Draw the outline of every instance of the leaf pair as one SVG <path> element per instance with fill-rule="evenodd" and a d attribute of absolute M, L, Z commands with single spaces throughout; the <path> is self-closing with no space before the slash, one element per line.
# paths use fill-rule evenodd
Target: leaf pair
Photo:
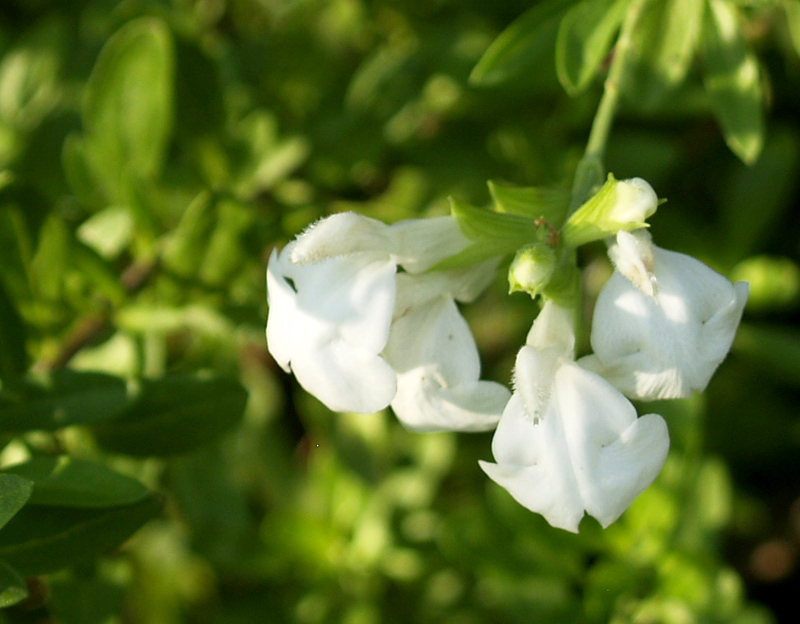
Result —
<path fill-rule="evenodd" d="M 652 109 L 663 104 L 685 81 L 697 52 L 701 52 L 704 69 L 704 87 L 729 147 L 744 162 L 750 164 L 759 156 L 763 142 L 763 96 L 758 62 L 743 34 L 737 9 L 726 0 L 583 0 L 577 3 L 564 0 L 549 0 L 535 6 L 505 30 L 488 49 L 473 71 L 471 78 L 473 84 L 485 86 L 501 82 L 550 61 L 546 53 L 555 45 L 555 68 L 561 84 L 570 95 L 576 95 L 592 84 L 605 62 L 613 62 L 612 47 L 624 22 L 630 27 L 630 40 L 626 41 L 628 62 L 621 87 L 638 107 Z M 787 0 L 787 12 L 792 33 L 800 32 L 798 26 L 800 11 Z"/>

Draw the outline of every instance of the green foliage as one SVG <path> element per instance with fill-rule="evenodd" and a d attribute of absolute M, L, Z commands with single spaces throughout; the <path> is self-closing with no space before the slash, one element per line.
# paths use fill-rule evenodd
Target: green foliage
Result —
<path fill-rule="evenodd" d="M 795 181 L 798 177 L 800 10 L 797 0 L 744 3 L 725 0 L 587 0 L 420 2 L 397 0 L 50 2 L 7 1 L 0 13 L 0 614 L 0 623 L 52 619 L 66 624 L 213 623 L 476 624 L 642 622 L 771 622 L 778 603 L 761 608 L 749 599 L 755 591 L 779 587 L 748 564 L 759 544 L 780 537 L 792 547 L 790 503 L 798 497 L 796 389 L 800 380 L 799 294 Z M 620 179 L 644 176 L 667 202 L 652 219 L 656 244 L 696 255 L 722 272 L 752 282 L 744 327 L 704 399 L 643 406 L 668 418 L 673 447 L 664 473 L 608 531 L 586 518 L 578 536 L 553 529 L 486 480 L 475 463 L 490 456 L 489 435 L 410 434 L 389 414 L 330 414 L 278 369 L 265 349 L 265 267 L 269 253 L 324 214 L 348 209 L 387 221 L 452 213 L 473 245 L 436 268 L 460 268 L 534 244 L 549 260 L 546 296 L 574 301 L 583 278 L 586 318 L 609 267 L 601 243 L 581 247 L 579 274 L 572 250 L 551 246 L 575 209 L 602 184 L 610 170 Z M 504 278 L 464 310 L 482 350 L 485 376 L 505 383 L 536 309 L 529 296 L 507 296 Z M 620 68 L 619 103 L 607 118 L 594 113 L 611 71 Z M 593 127 L 612 128 L 598 152 L 579 162 Z M 631 34 L 623 55 L 618 37 L 626 26 Z"/>
<path fill-rule="evenodd" d="M 582 0 L 567 13 L 560 25 L 556 45 L 556 67 L 560 81 L 568 93 L 575 95 L 585 90 L 596 75 L 604 59 L 608 53 L 631 0 Z"/>

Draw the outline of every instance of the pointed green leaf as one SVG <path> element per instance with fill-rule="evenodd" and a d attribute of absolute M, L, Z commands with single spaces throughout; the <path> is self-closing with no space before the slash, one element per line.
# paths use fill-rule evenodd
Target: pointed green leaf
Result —
<path fill-rule="evenodd" d="M 30 480 L 33 484 L 33 491 L 29 500 L 29 504 L 51 505 L 69 507 L 110 507 L 130 504 L 140 501 L 149 494 L 148 489 L 137 480 L 120 474 L 102 465 L 65 456 L 59 457 L 34 457 L 27 461 L 4 468 L 0 474 L 2 478 L 16 476 Z"/>
<path fill-rule="evenodd" d="M 570 192 L 564 189 L 553 187 L 513 187 L 489 180 L 488 186 L 498 212 L 520 215 L 537 219 L 541 218 L 556 229 L 562 225 L 567 214 L 570 200 Z"/>
<path fill-rule="evenodd" d="M 800 0 L 784 0 L 783 4 L 786 14 L 788 27 L 792 43 L 798 55 L 800 55 Z"/>
<path fill-rule="evenodd" d="M 583 0 L 570 9 L 561 22 L 556 43 L 556 69 L 561 84 L 570 95 L 575 95 L 585 89 L 592 81 L 609 51 L 631 0 Z"/>
<path fill-rule="evenodd" d="M 12 474 L 0 474 L 0 528 L 4 526 L 24 505 L 30 498 L 33 488 L 33 482 L 25 477 Z"/>
<path fill-rule="evenodd" d="M 161 498 L 149 494 L 144 499 L 129 505 L 96 508 L 41 505 L 27 505 L 9 521 L 0 533 L 0 556 L 22 575 L 31 576 L 48 573 L 101 556 L 118 547 L 146 522 L 158 515 L 162 506 Z"/>
<path fill-rule="evenodd" d="M 167 269 L 182 277 L 190 277 L 196 273 L 206 255 L 208 244 L 208 240 L 214 226 L 216 210 L 209 193 L 203 191 L 188 205 L 179 222 L 170 235 L 162 255 L 162 262 Z"/>
<path fill-rule="evenodd" d="M 658 106 L 666 96 L 683 82 L 698 46 L 703 22 L 704 0 L 665 0 L 646 3 L 633 32 L 629 59 L 631 71 L 623 83 L 628 92 L 631 101 L 644 108 Z"/>
<path fill-rule="evenodd" d="M 742 34 L 738 15 L 734 6 L 722 0 L 709 0 L 704 22 L 703 39 L 703 56 L 705 68 L 705 87 L 710 97 L 727 143 L 731 150 L 745 163 L 752 164 L 758 157 L 762 148 L 764 131 L 762 92 L 758 62 Z"/>
<path fill-rule="evenodd" d="M 239 383 L 231 380 L 215 378 L 205 379 L 186 376 L 176 376 L 143 381 L 139 395 L 130 407 L 115 421 L 95 424 L 92 428 L 99 444 L 111 451 L 137 456 L 166 456 L 186 452 L 216 439 L 240 421 L 247 401 L 247 392 Z"/>
<path fill-rule="evenodd" d="M 147 17 L 128 22 L 106 42 L 88 81 L 83 111 L 83 120 L 87 132 L 85 149 L 95 175 L 109 185 L 109 190 L 118 192 L 122 177 L 129 171 L 137 176 L 152 179 L 160 173 L 171 133 L 173 120 L 173 50 L 168 27 L 161 20 Z"/>
<path fill-rule="evenodd" d="M 60 370 L 45 374 L 39 374 L 4 385 L 0 393 L 0 432 L 20 432 L 36 430 L 56 430 L 68 426 L 112 418 L 118 415 L 128 403 L 126 382 L 120 378 L 100 373 Z"/>
<path fill-rule="evenodd" d="M 0 558 L 0 608 L 8 607 L 17 603 L 25 599 L 28 595 L 27 584 L 20 574 L 18 573 Z"/>
<path fill-rule="evenodd" d="M 0 380 L 6 380 L 23 375 L 28 367 L 28 357 L 26 347 L 26 330 L 25 325 L 12 301 L 1 282 L 0 283 Z"/>
<path fill-rule="evenodd" d="M 517 19 L 502 32 L 489 47 L 474 68 L 469 79 L 471 84 L 478 86 L 486 86 L 496 84 L 519 75 L 525 70 L 538 70 L 545 61 L 551 59 L 559 24 L 566 11 L 576 0 L 547 0 L 536 4 Z"/>

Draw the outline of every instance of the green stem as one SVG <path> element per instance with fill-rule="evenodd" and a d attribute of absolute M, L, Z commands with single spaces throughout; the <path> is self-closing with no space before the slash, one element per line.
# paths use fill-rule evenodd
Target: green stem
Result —
<path fill-rule="evenodd" d="M 584 155 L 577 167 L 572 191 L 571 212 L 581 206 L 597 187 L 603 183 L 605 175 L 604 160 L 607 143 L 618 105 L 621 87 L 627 67 L 628 55 L 632 47 L 632 35 L 646 0 L 633 0 L 628 7 L 614 51 L 608 75 L 604 85 L 604 90 L 593 121 Z"/>

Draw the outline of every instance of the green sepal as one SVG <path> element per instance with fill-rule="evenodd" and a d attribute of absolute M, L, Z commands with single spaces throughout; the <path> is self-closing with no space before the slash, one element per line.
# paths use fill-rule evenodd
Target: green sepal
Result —
<path fill-rule="evenodd" d="M 657 201 L 654 194 L 650 198 L 648 193 L 644 195 L 639 187 L 644 181 L 619 181 L 614 178 L 613 174 L 609 174 L 605 184 L 571 216 L 561 231 L 561 239 L 564 245 L 574 248 L 584 244 L 611 236 L 622 230 L 632 230 L 649 227 L 645 220 L 655 212 Z"/>
<path fill-rule="evenodd" d="M 548 283 L 541 293 L 542 297 L 546 300 L 551 300 L 560 306 L 575 310 L 579 308 L 581 297 L 581 273 L 577 266 L 574 250 L 567 247 L 562 247 L 558 262 Z"/>
<path fill-rule="evenodd" d="M 570 199 L 570 194 L 567 190 L 556 187 L 516 187 L 506 185 L 489 180 L 488 185 L 497 212 L 512 214 L 541 219 L 556 229 L 561 227 L 567 215 Z"/>

